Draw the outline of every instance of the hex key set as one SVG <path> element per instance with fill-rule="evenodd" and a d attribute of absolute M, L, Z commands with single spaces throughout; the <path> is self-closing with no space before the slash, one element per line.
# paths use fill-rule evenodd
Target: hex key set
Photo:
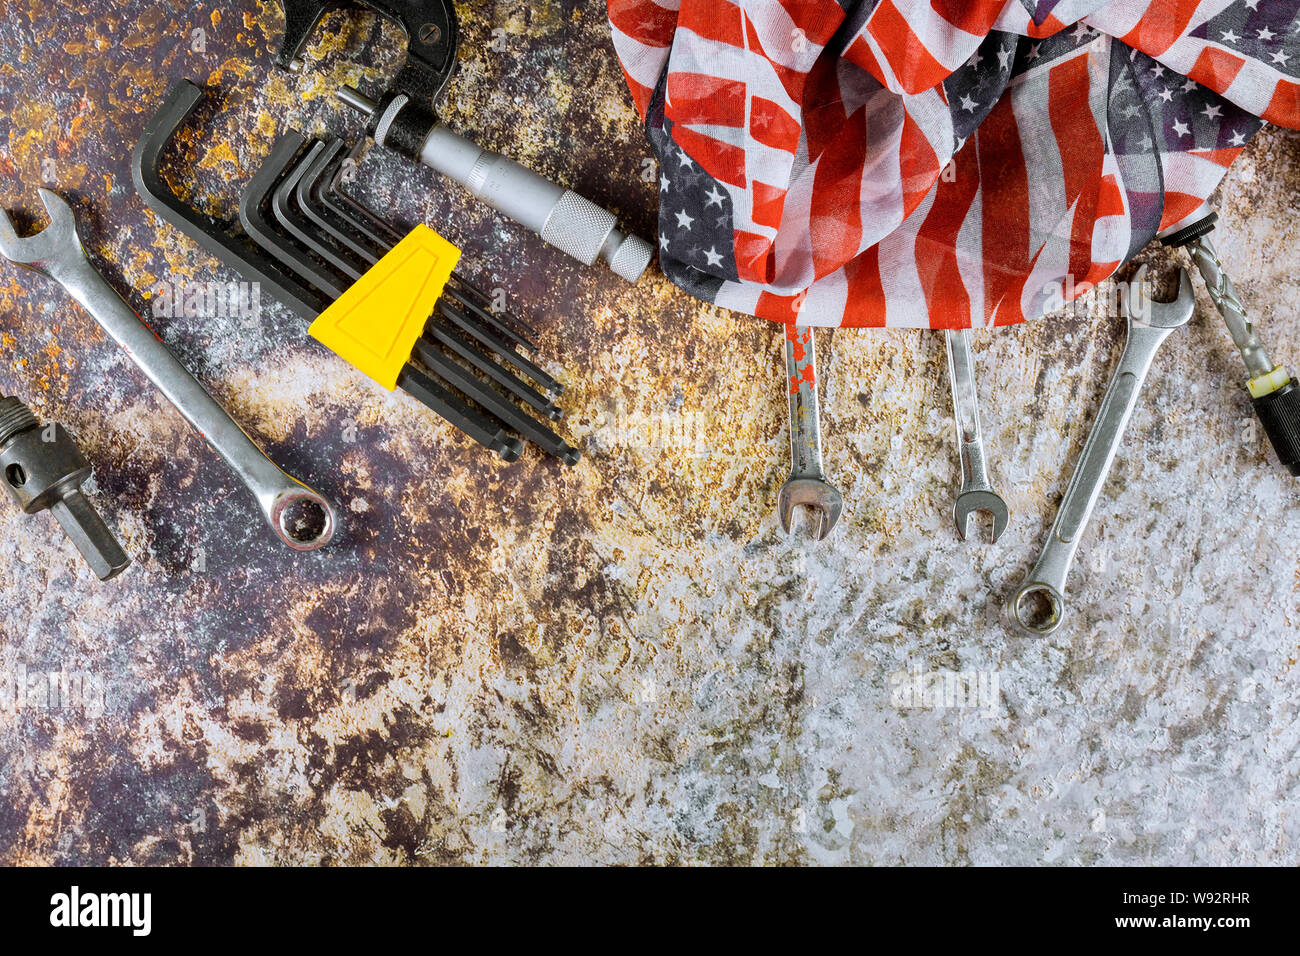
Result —
<path fill-rule="evenodd" d="M 149 124 L 134 154 L 133 173 L 138 190 L 153 210 L 304 318 L 319 319 L 403 242 L 403 234 L 343 191 L 342 180 L 350 152 L 341 140 L 310 141 L 294 131 L 284 132 L 245 188 L 240 198 L 238 223 L 218 220 L 196 211 L 177 197 L 161 176 L 161 161 L 170 141 L 202 97 L 202 90 L 184 80 L 175 85 Z M 506 461 L 518 459 L 524 439 L 573 466 L 580 454 L 537 417 L 556 422 L 562 415 L 555 401 L 563 386 L 536 363 L 535 331 L 511 316 L 494 314 L 488 297 L 461 277 L 451 272 L 395 374 L 395 384 Z"/>

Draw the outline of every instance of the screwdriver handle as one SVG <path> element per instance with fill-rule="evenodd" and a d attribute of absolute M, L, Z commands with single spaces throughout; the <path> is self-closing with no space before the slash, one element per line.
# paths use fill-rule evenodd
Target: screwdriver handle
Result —
<path fill-rule="evenodd" d="M 1245 363 L 1249 377 L 1247 385 L 1255 411 L 1280 461 L 1293 476 L 1300 476 L 1300 384 L 1280 365 L 1274 365 L 1255 332 L 1232 282 L 1226 272 L 1209 235 L 1217 220 L 1217 215 L 1206 205 L 1157 236 L 1169 248 L 1184 247 L 1201 274 L 1212 301 L 1222 317 Z"/>
<path fill-rule="evenodd" d="M 1293 476 L 1300 476 L 1300 386 L 1294 377 L 1284 385 L 1266 394 L 1252 398 L 1256 413 L 1280 461 Z"/>

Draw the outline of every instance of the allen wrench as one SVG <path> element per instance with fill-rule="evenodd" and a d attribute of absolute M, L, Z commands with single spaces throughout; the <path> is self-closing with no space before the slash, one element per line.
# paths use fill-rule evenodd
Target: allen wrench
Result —
<path fill-rule="evenodd" d="M 283 134 L 246 188 L 240 202 L 240 215 L 246 230 L 266 250 L 316 286 L 338 297 L 351 283 L 344 285 L 274 228 L 276 224 L 326 264 L 356 282 L 367 269 L 314 231 L 294 207 L 294 198 L 305 173 L 327 149 L 324 143 L 315 142 L 304 151 L 305 139 L 293 131 Z M 421 395 L 437 403 L 435 410 L 490 447 L 496 448 L 505 436 L 493 426 L 499 422 L 571 465 L 578 461 L 578 453 L 559 436 L 503 397 L 490 382 L 484 382 L 438 348 L 435 340 L 419 339 L 412 352 L 437 378 L 425 380 L 423 371 L 407 363 L 404 376 L 419 386 Z M 438 385 L 439 378 L 487 412 L 485 416 Z M 500 350 L 503 355 L 514 352 L 509 347 Z M 515 361 L 532 364 L 514 354 Z M 464 327 L 472 333 L 472 321 Z"/>

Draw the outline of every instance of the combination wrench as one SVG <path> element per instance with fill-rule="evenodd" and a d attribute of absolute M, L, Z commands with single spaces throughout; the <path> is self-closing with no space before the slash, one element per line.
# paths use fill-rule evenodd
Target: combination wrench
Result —
<path fill-rule="evenodd" d="M 235 472 L 252 493 L 268 523 L 285 546 L 304 552 L 326 545 L 333 535 L 337 520 L 332 506 L 320 495 L 280 470 L 185 368 L 86 258 L 72 210 L 58 194 L 43 188 L 38 190 L 51 224 L 34 236 L 19 238 L 8 215 L 0 210 L 0 255 L 17 265 L 56 280 L 88 312 Z M 308 514 L 313 506 L 322 513 L 318 516 Z"/>
<path fill-rule="evenodd" d="M 946 342 L 957 436 L 958 456 L 961 478 L 961 487 L 954 505 L 954 518 L 959 536 L 963 541 L 968 537 L 970 521 L 976 511 L 987 511 L 993 518 L 991 539 L 995 543 L 1008 524 L 1009 512 L 1005 501 L 993 490 L 988 478 L 985 452 L 981 430 L 977 391 L 969 331 L 962 329 L 946 331 Z"/>
<path fill-rule="evenodd" d="M 1171 332 L 1187 324 L 1195 312 L 1195 299 L 1189 275 L 1180 268 L 1179 293 L 1175 301 L 1164 303 L 1151 301 L 1146 283 L 1148 268 L 1141 266 L 1130 285 L 1127 300 L 1127 335 L 1124 349 L 1059 508 L 1042 553 L 1010 604 L 1016 625 L 1033 636 L 1048 635 L 1060 625 L 1065 613 L 1065 585 L 1078 545 L 1105 482 L 1143 384 L 1158 349 Z M 1042 601 L 1046 604 L 1046 614 L 1041 613 Z"/>
<path fill-rule="evenodd" d="M 842 495 L 826 481 L 823 469 L 814 335 L 812 327 L 789 325 L 785 331 L 785 350 L 789 406 L 792 470 L 778 493 L 778 511 L 783 530 L 789 534 L 793 509 L 798 506 L 806 506 L 817 513 L 816 540 L 822 540 L 838 522 L 842 509 Z"/>

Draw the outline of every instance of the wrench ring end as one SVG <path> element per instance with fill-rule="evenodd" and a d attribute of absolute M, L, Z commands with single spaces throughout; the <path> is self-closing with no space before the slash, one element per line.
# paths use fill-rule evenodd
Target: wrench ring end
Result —
<path fill-rule="evenodd" d="M 1010 609 L 1015 622 L 1020 629 L 1030 636 L 1044 637 L 1055 631 L 1063 620 L 1065 608 L 1064 595 L 1051 585 L 1040 581 L 1026 581 L 1016 593 L 1011 602 Z M 1036 621 L 1026 616 L 1028 600 L 1036 596 L 1043 596 L 1051 610 L 1045 620 Z"/>
<path fill-rule="evenodd" d="M 304 487 L 286 491 L 276 496 L 268 518 L 273 530 L 282 543 L 295 550 L 304 552 L 316 550 L 328 544 L 333 537 L 337 524 L 337 519 L 333 508 L 325 498 L 310 489 Z M 290 508 L 301 502 L 308 502 L 320 509 L 322 517 L 319 530 L 308 537 L 297 535 L 289 520 Z"/>

